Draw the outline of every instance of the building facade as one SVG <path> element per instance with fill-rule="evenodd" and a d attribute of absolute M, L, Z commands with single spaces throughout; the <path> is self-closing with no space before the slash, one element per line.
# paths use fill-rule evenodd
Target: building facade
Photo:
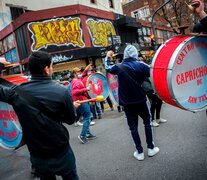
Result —
<path fill-rule="evenodd" d="M 103 58 L 109 49 L 113 49 L 117 51 L 121 43 L 120 34 L 126 34 L 126 31 L 130 31 L 137 38 L 137 30 L 138 26 L 134 18 L 129 17 L 127 18 L 122 15 L 121 4 L 119 1 L 112 0 L 106 1 L 87 1 L 90 6 L 86 6 L 85 1 L 70 1 L 71 5 L 66 5 L 68 1 L 64 1 L 65 4 L 61 4 L 57 5 L 57 1 L 38 1 L 42 6 L 36 6 L 32 0 L 30 5 L 28 1 L 18 1 L 18 5 L 13 3 L 17 1 L 7 0 L 9 1 L 3 0 L 1 6 L 4 11 L 2 12 L 10 12 L 10 16 L 14 19 L 0 31 L 0 56 L 4 56 L 6 60 L 12 63 L 14 67 L 10 69 L 9 74 L 22 72 L 27 73 L 28 69 L 28 57 L 32 52 L 40 50 L 49 52 L 52 56 L 53 61 L 55 65 L 54 72 L 69 71 L 76 66 L 80 67 L 85 67 L 89 62 L 93 62 L 96 67 L 103 70 Z M 125 39 L 125 42 L 132 42 L 132 40 Z M 126 29 L 120 32 L 120 29 Z M 5 71 L 6 75 L 9 72 Z M 22 8 L 23 6 L 23 10 L 18 10 Z M 17 8 L 14 10 L 11 8 Z"/>
<path fill-rule="evenodd" d="M 158 4 L 157 0 L 123 0 L 122 3 L 123 8 L 123 12 L 126 16 L 130 16 L 136 18 L 136 21 L 140 23 L 142 28 L 138 29 L 138 42 L 140 45 L 140 49 L 144 51 L 144 52 L 147 56 L 151 56 L 151 52 L 150 49 L 152 49 L 150 36 L 153 34 L 152 30 L 152 26 L 151 24 L 153 12 L 157 9 L 158 5 Z M 166 21 L 156 16 L 155 15 L 154 23 L 156 34 L 156 38 L 157 42 L 156 42 L 158 45 L 161 44 L 174 35 L 173 30 L 171 29 Z"/>
<path fill-rule="evenodd" d="M 116 13 L 121 14 L 123 13 L 121 4 L 119 1 L 115 0 L 66 0 L 62 1 L 58 0 L 37 0 L 33 1 L 27 0 L 1 0 L 0 7 L 0 20 L 1 18 L 0 25 L 0 30 L 1 30 L 9 24 L 19 16 L 25 12 L 32 11 L 36 11 L 40 10 L 53 8 L 67 6 L 72 5 L 79 4 L 91 7 L 96 9 L 113 12 Z"/>

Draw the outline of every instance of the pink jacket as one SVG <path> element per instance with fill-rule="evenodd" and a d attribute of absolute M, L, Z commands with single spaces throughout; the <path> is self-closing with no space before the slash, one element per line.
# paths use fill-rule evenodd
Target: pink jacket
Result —
<path fill-rule="evenodd" d="M 72 95 L 73 101 L 81 100 L 85 100 L 89 99 L 89 97 L 87 93 L 87 89 L 84 85 L 82 81 L 82 79 L 73 79 L 72 81 L 72 85 L 71 87 L 72 91 Z M 87 76 L 87 71 L 85 71 L 81 74 L 84 76 L 82 77 Z"/>

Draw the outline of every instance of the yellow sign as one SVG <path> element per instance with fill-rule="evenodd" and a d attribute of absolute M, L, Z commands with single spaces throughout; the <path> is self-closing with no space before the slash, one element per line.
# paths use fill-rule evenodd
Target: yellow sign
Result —
<path fill-rule="evenodd" d="M 115 29 L 113 25 L 110 21 L 106 20 L 99 20 L 95 21 L 94 19 L 89 18 L 86 23 L 87 23 L 90 35 L 92 40 L 93 46 L 98 47 L 104 47 L 108 46 L 108 37 L 111 35 L 116 35 Z"/>
<path fill-rule="evenodd" d="M 38 50 L 44 47 L 45 48 L 50 45 L 63 46 L 71 45 L 81 47 L 85 47 L 85 45 L 82 36 L 82 30 L 80 26 L 80 18 L 76 17 L 74 18 L 68 17 L 70 18 L 60 18 L 48 20 L 41 22 L 33 22 L 28 24 L 28 28 L 29 30 L 32 34 L 32 48 L 31 46 L 32 51 L 37 50 Z"/>

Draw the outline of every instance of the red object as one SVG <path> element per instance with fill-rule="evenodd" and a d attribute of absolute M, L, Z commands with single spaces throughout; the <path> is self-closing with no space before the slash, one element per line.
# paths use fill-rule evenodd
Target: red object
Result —
<path fill-rule="evenodd" d="M 171 58 L 171 57 L 176 49 L 182 42 L 190 37 L 191 36 L 179 36 L 171 39 L 167 42 L 166 42 L 164 46 L 160 47 L 154 58 L 155 60 L 153 65 L 152 74 L 153 81 L 154 87 L 156 91 L 161 98 L 161 99 L 165 101 L 165 102 L 178 107 L 178 106 L 173 99 L 170 93 L 170 92 L 168 84 L 168 78 L 167 80 L 168 74 L 168 68 Z"/>
<path fill-rule="evenodd" d="M 4 76 L 6 77 L 2 77 L 12 83 L 17 84 L 23 83 L 24 82 L 28 82 L 28 79 L 21 74 L 16 74 L 18 75 Z"/>

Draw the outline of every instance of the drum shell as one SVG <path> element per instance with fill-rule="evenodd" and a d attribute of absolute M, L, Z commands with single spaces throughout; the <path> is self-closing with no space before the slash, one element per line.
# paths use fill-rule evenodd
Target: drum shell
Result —
<path fill-rule="evenodd" d="M 162 100 L 172 105 L 186 110 L 193 111 L 200 111 L 206 108 L 206 103 L 199 103 L 199 95 L 194 93 L 193 91 L 200 92 L 204 92 L 204 89 L 207 88 L 205 83 L 206 79 L 206 74 L 200 79 L 203 80 L 203 84 L 199 86 L 196 84 L 198 80 L 189 80 L 189 77 L 186 82 L 179 84 L 181 85 L 176 84 L 177 77 L 183 76 L 186 73 L 188 73 L 198 67 L 206 67 L 207 63 L 205 56 L 205 51 L 204 47 L 197 46 L 200 42 L 207 43 L 207 39 L 206 36 L 191 37 L 191 36 L 186 35 L 182 36 L 175 37 L 170 39 L 158 49 L 153 59 L 152 64 L 151 75 L 154 88 L 157 93 Z M 191 96 L 193 97 L 197 97 L 197 103 L 188 103 Z M 204 93 L 200 93 L 201 95 Z"/>

